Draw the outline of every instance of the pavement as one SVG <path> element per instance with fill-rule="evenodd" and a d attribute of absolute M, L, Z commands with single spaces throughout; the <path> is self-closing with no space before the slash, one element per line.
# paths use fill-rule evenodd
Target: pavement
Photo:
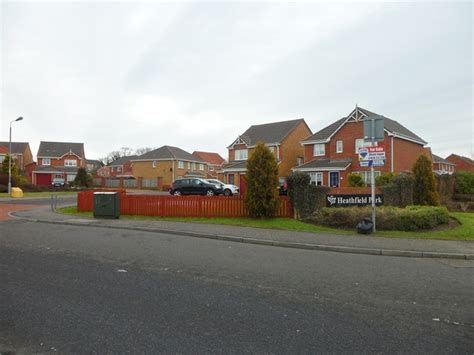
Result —
<path fill-rule="evenodd" d="M 397 238 L 390 238 L 356 235 L 341 235 L 326 233 L 313 233 L 243 227 L 211 224 L 164 221 L 142 221 L 123 219 L 96 219 L 87 217 L 67 215 L 53 212 L 48 205 L 31 209 L 31 205 L 29 209 L 12 211 L 9 216 L 33 222 L 65 225 L 97 227 L 160 233 L 164 233 L 172 235 L 212 239 L 279 247 L 374 255 L 433 258 L 441 258 L 474 260 L 474 241 L 425 240 L 421 239 Z"/>

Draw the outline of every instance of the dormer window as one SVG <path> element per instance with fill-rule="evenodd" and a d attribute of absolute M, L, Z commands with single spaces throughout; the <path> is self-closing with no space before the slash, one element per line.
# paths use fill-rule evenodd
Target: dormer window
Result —
<path fill-rule="evenodd" d="M 238 149 L 240 150 L 235 150 L 235 160 L 247 160 L 248 158 L 248 150 L 246 149 Z"/>
<path fill-rule="evenodd" d="M 69 167 L 76 167 L 77 165 L 77 161 L 73 159 L 66 159 L 64 162 L 64 166 Z"/>
<path fill-rule="evenodd" d="M 42 161 L 42 165 L 45 166 L 50 166 L 51 164 L 50 158 L 43 158 Z"/>

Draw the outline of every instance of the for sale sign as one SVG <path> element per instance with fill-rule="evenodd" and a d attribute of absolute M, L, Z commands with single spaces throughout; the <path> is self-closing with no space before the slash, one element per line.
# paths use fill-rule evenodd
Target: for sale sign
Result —
<path fill-rule="evenodd" d="M 380 166 L 384 166 L 385 160 L 386 159 L 384 146 L 372 146 L 368 147 L 359 147 L 359 162 L 361 167 Z"/>

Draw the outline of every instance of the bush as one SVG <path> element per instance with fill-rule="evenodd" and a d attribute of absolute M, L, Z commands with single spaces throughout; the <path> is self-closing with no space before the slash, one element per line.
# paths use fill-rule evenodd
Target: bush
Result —
<path fill-rule="evenodd" d="M 378 176 L 375 178 L 376 186 L 384 186 L 394 182 L 393 181 L 393 180 L 395 176 L 396 175 L 390 172 Z"/>
<path fill-rule="evenodd" d="M 77 174 L 75 178 L 74 183 L 75 186 L 84 187 L 88 187 L 92 186 L 92 179 L 88 175 L 85 168 L 81 167 L 80 169 L 79 167 Z"/>
<path fill-rule="evenodd" d="M 0 185 L 3 185 L 8 186 L 8 173 L 0 173 Z M 13 175 L 11 180 L 12 182 L 12 186 L 16 186 L 17 184 L 16 178 Z"/>
<path fill-rule="evenodd" d="M 313 214 L 317 210 L 323 208 L 326 204 L 326 195 L 329 190 L 328 187 L 314 185 L 310 183 L 310 177 L 307 173 L 299 172 L 294 172 L 287 178 L 288 186 L 288 193 L 292 205 L 296 214 L 296 218 L 305 218 Z"/>
<path fill-rule="evenodd" d="M 470 172 L 460 171 L 455 174 L 455 189 L 456 193 L 461 194 L 474 194 L 474 173 Z"/>
<path fill-rule="evenodd" d="M 0 185 L 0 193 L 7 193 L 8 191 L 8 186 L 6 185 Z"/>
<path fill-rule="evenodd" d="M 419 206 L 410 206 L 406 208 L 388 207 L 380 207 L 376 209 L 376 213 L 377 229 L 382 230 L 416 231 L 419 230 L 430 230 L 444 224 L 448 224 L 450 219 L 448 211 L 445 207 Z M 306 219 L 307 222 L 314 223 L 330 227 L 351 229 L 355 228 L 357 224 L 365 218 L 371 218 L 371 209 L 367 207 L 349 207 L 345 208 L 324 208 L 312 218 Z"/>
<path fill-rule="evenodd" d="M 348 183 L 350 187 L 364 187 L 366 186 L 362 176 L 360 174 L 356 173 L 350 173 L 348 176 Z"/>
<path fill-rule="evenodd" d="M 391 183 L 381 186 L 381 189 L 384 196 L 384 205 L 389 206 L 405 207 L 413 204 L 413 191 L 414 181 L 413 177 L 407 174 L 401 173 L 393 177 Z"/>
<path fill-rule="evenodd" d="M 257 144 L 253 153 L 247 162 L 247 173 L 245 177 L 247 185 L 247 191 L 245 195 L 244 201 L 251 217 L 258 218 L 269 218 L 274 217 L 279 207 L 278 187 L 278 165 L 275 158 L 270 150 L 261 142 Z"/>
<path fill-rule="evenodd" d="M 414 184 L 414 193 L 413 195 L 414 203 L 420 205 L 424 205 L 439 206 L 439 195 L 436 190 L 436 184 L 434 176 L 433 171 L 432 163 L 430 159 L 424 155 L 420 155 L 416 161 L 413 167 L 413 172 L 415 181 Z"/>

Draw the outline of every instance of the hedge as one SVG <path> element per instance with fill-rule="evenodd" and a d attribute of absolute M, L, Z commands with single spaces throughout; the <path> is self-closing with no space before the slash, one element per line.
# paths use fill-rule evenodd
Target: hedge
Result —
<path fill-rule="evenodd" d="M 415 231 L 420 230 L 430 230 L 442 225 L 448 224 L 450 219 L 448 211 L 445 207 L 419 206 L 410 206 L 405 208 L 389 207 L 380 207 L 376 209 L 377 229 L 383 230 Z M 305 219 L 306 222 L 330 227 L 349 229 L 355 229 L 357 224 L 365 218 L 371 218 L 371 209 L 367 207 L 347 207 L 345 208 L 324 208 L 310 218 Z"/>
<path fill-rule="evenodd" d="M 294 172 L 287 178 L 288 186 L 288 194 L 293 207 L 296 213 L 296 218 L 305 218 L 312 215 L 316 211 L 322 208 L 326 205 L 326 195 L 329 190 L 328 187 L 314 185 L 310 183 L 310 177 L 307 173 L 299 172 Z"/>

